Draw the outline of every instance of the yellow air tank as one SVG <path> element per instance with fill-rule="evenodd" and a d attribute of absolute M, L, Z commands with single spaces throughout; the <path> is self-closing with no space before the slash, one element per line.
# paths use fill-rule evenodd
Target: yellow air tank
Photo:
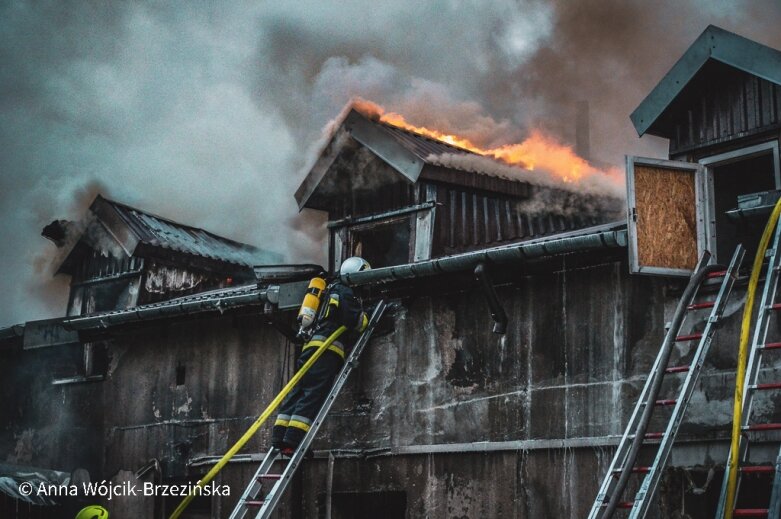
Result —
<path fill-rule="evenodd" d="M 320 304 L 320 298 L 322 293 L 326 286 L 326 280 L 320 277 L 315 277 L 310 282 L 298 315 L 298 322 L 302 330 L 309 328 L 313 323 L 317 314 Z"/>

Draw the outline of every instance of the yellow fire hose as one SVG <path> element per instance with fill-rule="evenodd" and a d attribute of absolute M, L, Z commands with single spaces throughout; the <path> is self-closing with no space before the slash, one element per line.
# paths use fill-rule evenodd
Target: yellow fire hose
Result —
<path fill-rule="evenodd" d="M 751 271 L 742 321 L 737 366 L 734 399 L 733 418 L 730 457 L 728 463 L 729 469 L 729 478 L 727 484 L 727 492 L 724 511 L 724 519 L 732 519 L 735 499 L 737 482 L 739 450 L 742 418 L 743 396 L 743 388 L 747 367 L 748 348 L 755 295 L 759 277 L 770 240 L 781 213 L 781 199 L 776 204 L 763 232 Z"/>
<path fill-rule="evenodd" d="M 247 442 L 257 431 L 260 427 L 279 406 L 287 395 L 319 358 L 339 336 L 346 331 L 346 326 L 341 326 L 332 334 L 324 342 L 295 374 L 281 391 L 243 435 L 226 453 L 210 471 L 197 483 L 197 487 L 202 488 L 212 480 L 228 462 Z M 170 515 L 169 519 L 177 519 L 196 496 L 198 491 L 194 489 Z"/>

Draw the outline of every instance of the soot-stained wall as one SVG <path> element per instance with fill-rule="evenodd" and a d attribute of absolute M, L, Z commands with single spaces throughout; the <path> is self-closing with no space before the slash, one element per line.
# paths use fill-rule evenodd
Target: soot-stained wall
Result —
<path fill-rule="evenodd" d="M 566 260 L 553 272 L 539 272 L 497 289 L 510 320 L 506 337 L 491 334 L 492 323 L 482 292 L 471 287 L 448 293 L 427 293 L 404 298 L 393 317 L 394 332 L 374 338 L 315 442 L 314 449 L 355 449 L 367 458 L 335 460 L 332 492 L 333 517 L 345 503 L 362 503 L 361 496 L 373 492 L 390 503 L 403 494 L 408 517 L 582 517 L 594 497 L 599 481 L 609 462 L 613 447 L 576 446 L 582 438 L 598 440 L 621 433 L 656 354 L 684 282 L 630 275 L 624 260 L 568 269 Z M 47 371 L 60 353 L 56 348 L 10 354 L 2 367 L 4 394 L 20 401 L 18 408 L 4 403 L 3 413 L 10 417 L 0 439 L 9 461 L 67 471 L 86 466 L 94 478 L 125 478 L 154 459 L 160 460 L 163 480 L 200 477 L 210 467 L 186 465 L 204 455 L 221 455 L 245 431 L 290 375 L 293 348 L 261 315 L 218 315 L 115 332 L 108 346 L 109 368 L 105 382 L 51 387 Z M 682 438 L 723 438 L 728 435 L 738 321 L 743 297 L 739 289 L 734 295 L 688 412 Z M 328 464 L 317 458 L 304 464 L 296 499 L 286 499 L 281 517 L 316 517 Z M 250 463 L 231 463 L 217 481 L 231 486 L 232 497 L 212 501 L 212 517 L 226 517 L 256 467 Z M 680 473 L 662 487 L 661 516 L 681 504 Z M 257 453 L 268 447 L 270 423 L 242 452 Z M 766 397 L 755 406 L 760 416 L 772 420 L 776 402 Z M 722 464 L 722 460 L 695 453 L 693 465 Z M 486 444 L 488 452 L 460 452 L 476 442 L 516 442 Z M 112 518 L 139 508 L 112 502 Z M 672 376 L 666 389 L 672 393 L 682 376 Z M 691 345 L 678 344 L 675 355 L 690 353 Z M 144 510 L 151 516 L 155 503 L 149 499 Z"/>
<path fill-rule="evenodd" d="M 598 437 L 620 433 L 656 355 L 684 282 L 628 275 L 626 263 L 618 262 L 525 277 L 517 283 L 497 290 L 511 321 L 506 336 L 492 334 L 488 306 L 477 288 L 455 295 L 428 296 L 408 299 L 396 315 L 396 332 L 374 340 L 365 355 L 361 370 L 350 389 L 355 395 L 339 399 L 346 408 L 328 421 L 329 436 L 342 437 L 362 448 L 398 447 L 407 445 L 556 438 Z M 737 289 L 713 347 L 701 385 L 694 398 L 698 403 L 689 414 L 690 420 L 709 429 L 729 422 L 728 402 L 719 401 L 729 392 L 729 375 L 734 369 L 734 356 L 726 345 L 734 343 L 742 294 Z M 673 360 L 685 361 L 695 344 L 682 343 L 676 347 Z M 673 393 L 682 378 L 672 376 L 668 390 Z M 694 319 L 697 330 L 705 324 L 701 319 Z"/>

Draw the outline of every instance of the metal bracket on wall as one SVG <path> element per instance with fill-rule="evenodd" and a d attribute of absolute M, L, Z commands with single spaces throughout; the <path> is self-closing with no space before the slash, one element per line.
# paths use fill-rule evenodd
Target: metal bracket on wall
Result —
<path fill-rule="evenodd" d="M 481 262 L 474 268 L 474 274 L 477 280 L 481 283 L 483 291 L 486 297 L 490 310 L 491 316 L 494 322 L 493 332 L 499 334 L 505 334 L 506 332 L 508 321 L 507 315 L 499 300 L 489 272 L 485 262 Z"/>

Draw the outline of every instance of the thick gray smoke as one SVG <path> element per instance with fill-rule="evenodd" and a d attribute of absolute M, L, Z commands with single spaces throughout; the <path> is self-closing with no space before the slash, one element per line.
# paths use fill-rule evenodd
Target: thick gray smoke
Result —
<path fill-rule="evenodd" d="M 74 205 L 74 196 L 97 179 L 117 199 L 172 218 L 285 254 L 292 261 L 322 260 L 321 217 L 298 214 L 292 196 L 322 128 L 354 96 L 364 97 L 406 116 L 410 122 L 461 134 L 479 144 L 493 146 L 522 140 L 530 128 L 543 128 L 566 143 L 574 142 L 574 105 L 583 98 L 591 102 L 593 156 L 617 165 L 625 153 L 664 156 L 664 143 L 636 138 L 627 115 L 709 22 L 779 48 L 781 37 L 774 24 L 781 14 L 778 1 L 724 1 L 698 0 L 655 2 L 636 0 L 541 1 L 332 2 L 64 2 L 0 2 L 0 217 L 3 241 L 0 247 L 0 325 L 63 313 L 62 285 L 42 293 L 54 246 L 38 235 L 42 226 L 54 219 L 79 217 L 89 200 Z"/>

